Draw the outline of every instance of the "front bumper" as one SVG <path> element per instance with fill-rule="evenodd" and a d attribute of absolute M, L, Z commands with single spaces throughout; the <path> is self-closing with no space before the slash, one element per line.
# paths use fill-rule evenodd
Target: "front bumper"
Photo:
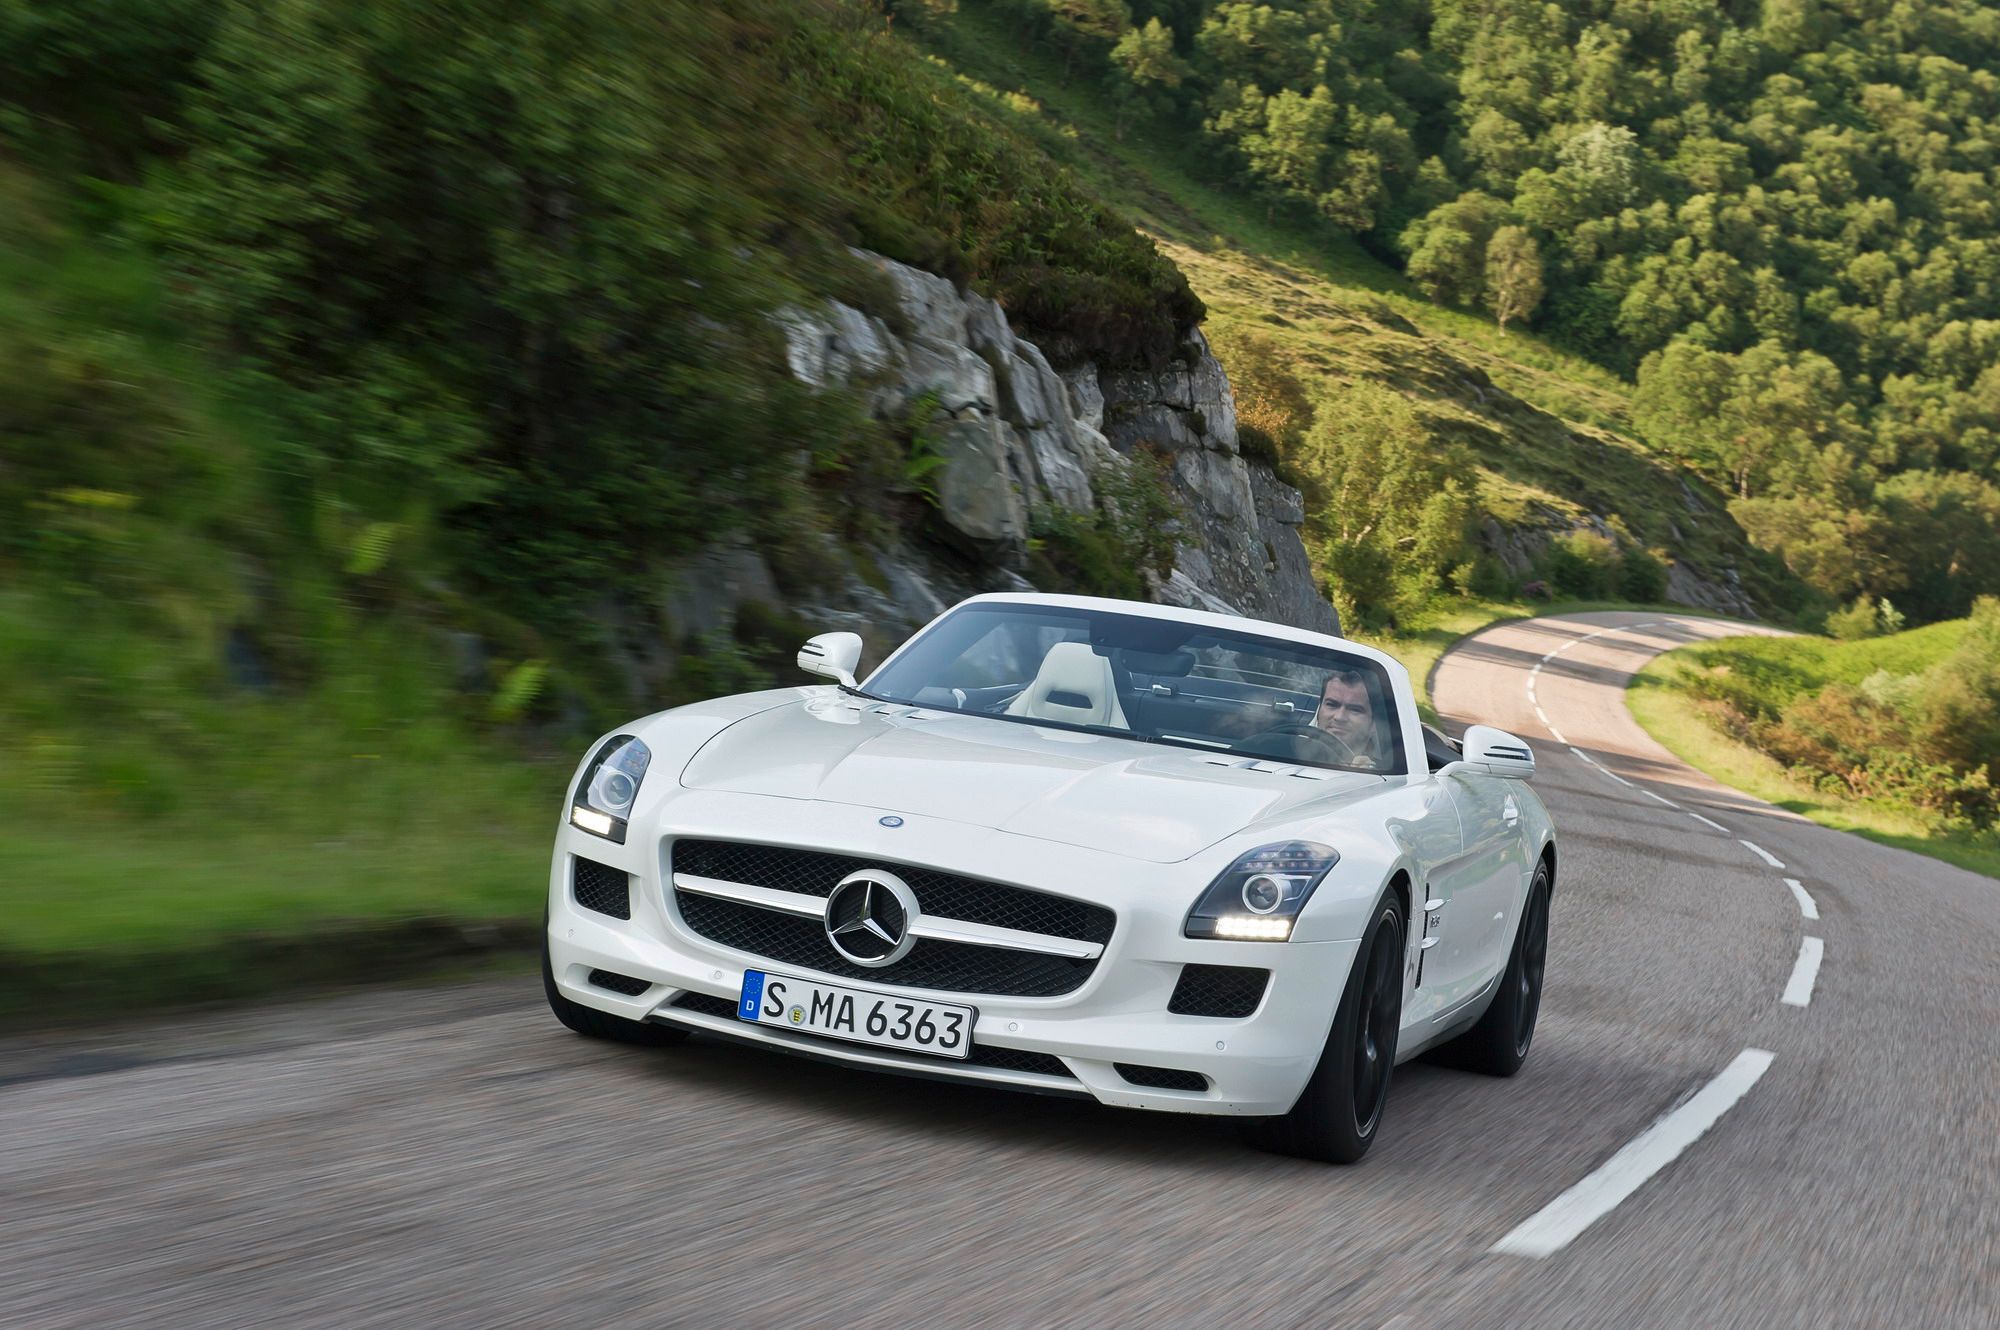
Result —
<path fill-rule="evenodd" d="M 1292 1106 L 1315 1066 L 1359 941 L 1264 943 L 1188 939 L 1180 935 L 1185 913 L 1203 884 L 1189 884 L 1170 868 L 984 829 L 914 818 L 892 831 L 878 824 L 884 810 L 707 792 L 687 792 L 668 802 L 664 816 L 621 846 L 566 826 L 558 836 L 550 880 L 548 941 L 554 982 L 569 1000 L 628 1019 L 665 1021 L 853 1065 L 1041 1092 L 1083 1094 L 1105 1104 L 1179 1112 L 1251 1116 L 1283 1113 Z M 941 991 L 869 982 L 766 959 L 696 936 L 679 917 L 666 870 L 666 845 L 678 835 L 793 844 L 1050 890 L 1055 883 L 1089 883 L 1088 899 L 1115 911 L 1117 926 L 1093 972 L 1076 991 L 1054 997 L 1020 997 Z M 694 1009 L 674 1004 L 687 993 L 734 1004 L 749 968 L 977 1007 L 974 1047 L 1044 1054 L 1059 1060 L 1067 1076 L 1016 1070 L 799 1035 L 722 1016 L 713 1000 Z M 1166 1010 L 1183 964 L 1257 967 L 1272 972 L 1262 1000 L 1250 1016 L 1232 1019 L 1178 1015 Z M 620 920 L 578 905 L 569 886 L 573 855 L 631 873 L 630 919 Z M 1207 1079 L 1206 1090 L 1167 1090 L 1135 1085 L 1119 1072 L 1118 1064 L 1195 1073 Z M 594 970 L 648 982 L 647 990 L 628 996 L 590 982 Z"/>

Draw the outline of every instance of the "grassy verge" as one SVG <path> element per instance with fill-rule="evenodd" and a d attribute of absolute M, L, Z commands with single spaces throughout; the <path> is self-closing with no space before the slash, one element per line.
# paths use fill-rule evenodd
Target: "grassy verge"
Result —
<path fill-rule="evenodd" d="M 284 837 L 229 828 L 225 812 L 210 821 L 132 822 L 81 805 L 68 817 L 52 809 L 40 817 L 12 805 L 0 821 L 0 880 L 9 883 L 7 928 L 0 940 L 0 1025 L 50 1024 L 204 1001 L 277 995 L 332 983 L 410 978 L 490 953 L 524 950 L 537 932 L 547 865 L 547 809 L 450 826 L 423 816 L 370 832 L 300 830 Z"/>
<path fill-rule="evenodd" d="M 1992 840 L 1940 833 L 1912 814 L 1825 792 L 1791 776 L 1778 762 L 1721 732 L 1712 720 L 1708 706 L 1684 692 L 1686 672 L 1694 667 L 1694 648 L 1685 648 L 1658 656 L 1628 684 L 1627 704 L 1641 727 L 1682 761 L 1723 783 L 1830 828 L 1855 833 L 1876 842 L 1919 853 L 1989 877 L 2000 878 L 2000 848 Z M 1810 643 L 1808 648 L 1839 647 L 1847 644 Z M 1748 638 L 1740 646 L 1762 645 Z"/>

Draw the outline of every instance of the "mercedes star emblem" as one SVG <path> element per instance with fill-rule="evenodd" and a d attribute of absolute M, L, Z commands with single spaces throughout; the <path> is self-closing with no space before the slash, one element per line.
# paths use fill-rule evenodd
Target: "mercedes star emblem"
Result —
<path fill-rule="evenodd" d="M 829 942 L 842 957 L 857 965 L 872 968 L 890 965 L 906 956 L 916 941 L 915 927 L 919 912 L 914 892 L 901 878 L 880 869 L 863 869 L 843 878 L 827 899 L 824 927 Z"/>

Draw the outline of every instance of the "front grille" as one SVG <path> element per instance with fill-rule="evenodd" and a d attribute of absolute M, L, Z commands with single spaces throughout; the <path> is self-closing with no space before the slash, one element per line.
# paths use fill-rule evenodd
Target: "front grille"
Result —
<path fill-rule="evenodd" d="M 1043 1053 L 986 1046 L 975 1043 L 968 1057 L 962 1060 L 939 1058 L 931 1059 L 946 1067 L 961 1063 L 995 1069 L 1075 1079 L 1060 1059 Z M 736 1019 L 737 1005 L 727 999 L 688 991 L 675 999 L 671 1005 L 727 1019 Z M 785 1038 L 819 1046 L 854 1050 L 858 1045 L 809 1035 L 786 1033 Z M 890 1050 L 911 1053 L 915 1056 L 930 1057 L 911 1050 Z"/>
<path fill-rule="evenodd" d="M 872 983 L 918 987 L 942 991 L 1015 996 L 1055 996 L 1076 990 L 1092 972 L 1096 961 L 1065 958 L 1042 953 L 932 939 L 920 939 L 904 958 L 887 967 L 858 967 L 831 948 L 821 921 L 679 890 L 675 896 L 683 921 L 696 933 L 715 942 L 778 962 Z"/>
<path fill-rule="evenodd" d="M 590 983 L 595 986 L 630 996 L 636 996 L 644 992 L 652 986 L 650 981 L 593 968 L 588 977 Z"/>
<path fill-rule="evenodd" d="M 1115 1069 L 1128 1083 L 1151 1088 L 1180 1091 L 1203 1092 L 1210 1086 L 1207 1078 L 1200 1074 L 1189 1071 L 1133 1064 L 1115 1063 Z"/>
<path fill-rule="evenodd" d="M 573 895 L 578 904 L 587 909 L 619 919 L 629 919 L 631 915 L 629 874 L 583 857 L 573 857 Z"/>
<path fill-rule="evenodd" d="M 1184 966 L 1168 1006 L 1169 1013 L 1222 1018 L 1240 1018 L 1252 1015 L 1260 1003 L 1269 978 L 1269 971 L 1259 968 L 1191 964 Z"/>
<path fill-rule="evenodd" d="M 1102 944 L 1109 942 L 1116 917 L 1109 908 L 1070 898 L 951 874 L 927 868 L 788 847 L 689 839 L 676 842 L 672 848 L 674 871 L 826 898 L 844 877 L 862 868 L 877 867 L 892 871 L 910 885 L 924 914 Z"/>

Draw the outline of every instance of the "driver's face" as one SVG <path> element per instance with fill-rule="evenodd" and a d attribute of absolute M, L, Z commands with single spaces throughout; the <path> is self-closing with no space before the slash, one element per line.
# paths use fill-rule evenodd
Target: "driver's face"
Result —
<path fill-rule="evenodd" d="M 1365 751 L 1372 737 L 1372 715 L 1365 684 L 1332 678 L 1325 684 L 1316 719 L 1317 725 L 1359 752 Z"/>

